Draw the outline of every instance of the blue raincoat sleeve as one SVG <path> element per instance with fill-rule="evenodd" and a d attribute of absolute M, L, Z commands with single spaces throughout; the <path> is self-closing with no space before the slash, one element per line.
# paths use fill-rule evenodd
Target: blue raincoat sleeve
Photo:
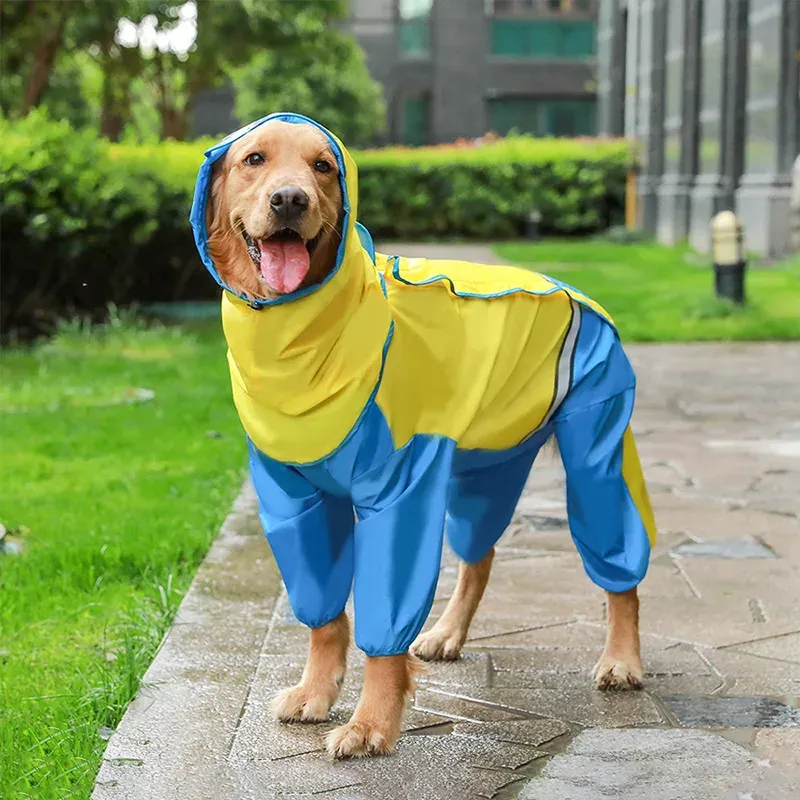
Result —
<path fill-rule="evenodd" d="M 312 628 L 322 627 L 343 612 L 350 592 L 353 576 L 353 531 L 355 520 L 353 506 L 349 499 L 318 490 L 297 469 L 269 458 L 248 441 L 252 481 L 259 500 L 260 518 L 286 587 L 292 608 L 299 621 Z"/>
<path fill-rule="evenodd" d="M 405 653 L 422 628 L 432 605 L 440 567 L 449 480 L 455 443 L 447 438 L 420 435 L 375 467 L 355 479 L 353 487 L 353 498 L 359 520 L 355 530 L 355 576 L 354 589 L 356 645 L 368 655 L 383 656 Z"/>

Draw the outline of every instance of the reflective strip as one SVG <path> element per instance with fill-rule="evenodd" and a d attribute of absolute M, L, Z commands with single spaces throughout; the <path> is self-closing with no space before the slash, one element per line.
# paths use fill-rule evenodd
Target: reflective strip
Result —
<path fill-rule="evenodd" d="M 572 315 L 562 346 L 555 375 L 554 395 L 549 408 L 540 424 L 523 439 L 520 444 L 526 442 L 539 432 L 546 427 L 565 398 L 571 387 L 573 375 L 573 367 L 574 357 L 581 320 L 581 306 L 576 301 L 571 299 Z"/>
<path fill-rule="evenodd" d="M 547 425 L 565 398 L 571 387 L 573 372 L 573 363 L 581 320 L 582 311 L 580 305 L 572 299 L 572 317 L 562 347 L 555 378 L 555 390 L 553 400 L 548 411 L 535 433 Z"/>

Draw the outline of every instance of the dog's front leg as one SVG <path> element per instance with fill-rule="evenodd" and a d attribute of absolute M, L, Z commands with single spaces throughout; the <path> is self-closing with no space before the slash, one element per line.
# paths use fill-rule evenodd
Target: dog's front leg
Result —
<path fill-rule="evenodd" d="M 326 743 L 329 754 L 335 758 L 343 758 L 387 754 L 392 750 L 400 734 L 403 716 L 407 703 L 414 693 L 416 677 L 422 669 L 421 664 L 410 654 L 366 657 L 364 684 L 359 702 L 350 721 L 334 730 L 328 735 Z"/>
<path fill-rule="evenodd" d="M 272 706 L 275 716 L 282 722 L 319 722 L 327 719 L 330 710 L 338 697 L 346 669 L 346 657 L 350 636 L 348 616 L 344 612 L 331 622 L 319 628 L 311 629 L 311 639 L 308 657 L 300 683 L 282 691 L 274 698 Z"/>

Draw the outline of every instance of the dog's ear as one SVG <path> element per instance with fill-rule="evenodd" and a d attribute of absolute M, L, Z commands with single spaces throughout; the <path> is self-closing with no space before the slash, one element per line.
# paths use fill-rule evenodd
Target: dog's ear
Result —
<path fill-rule="evenodd" d="M 225 184 L 227 173 L 225 166 L 225 156 L 213 164 L 206 209 L 206 226 L 210 239 L 218 233 L 224 218 L 223 207 L 225 203 Z"/>

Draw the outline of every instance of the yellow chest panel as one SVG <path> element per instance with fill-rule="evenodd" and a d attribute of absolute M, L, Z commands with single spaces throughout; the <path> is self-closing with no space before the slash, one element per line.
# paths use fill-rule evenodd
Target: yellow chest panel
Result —
<path fill-rule="evenodd" d="M 388 265 L 387 288 L 395 329 L 377 399 L 398 447 L 404 445 L 415 433 L 441 434 L 455 440 L 462 449 L 507 449 L 519 443 L 543 422 L 554 400 L 558 361 L 573 313 L 571 297 L 544 277 L 515 268 L 489 267 L 461 262 L 401 261 Z"/>

